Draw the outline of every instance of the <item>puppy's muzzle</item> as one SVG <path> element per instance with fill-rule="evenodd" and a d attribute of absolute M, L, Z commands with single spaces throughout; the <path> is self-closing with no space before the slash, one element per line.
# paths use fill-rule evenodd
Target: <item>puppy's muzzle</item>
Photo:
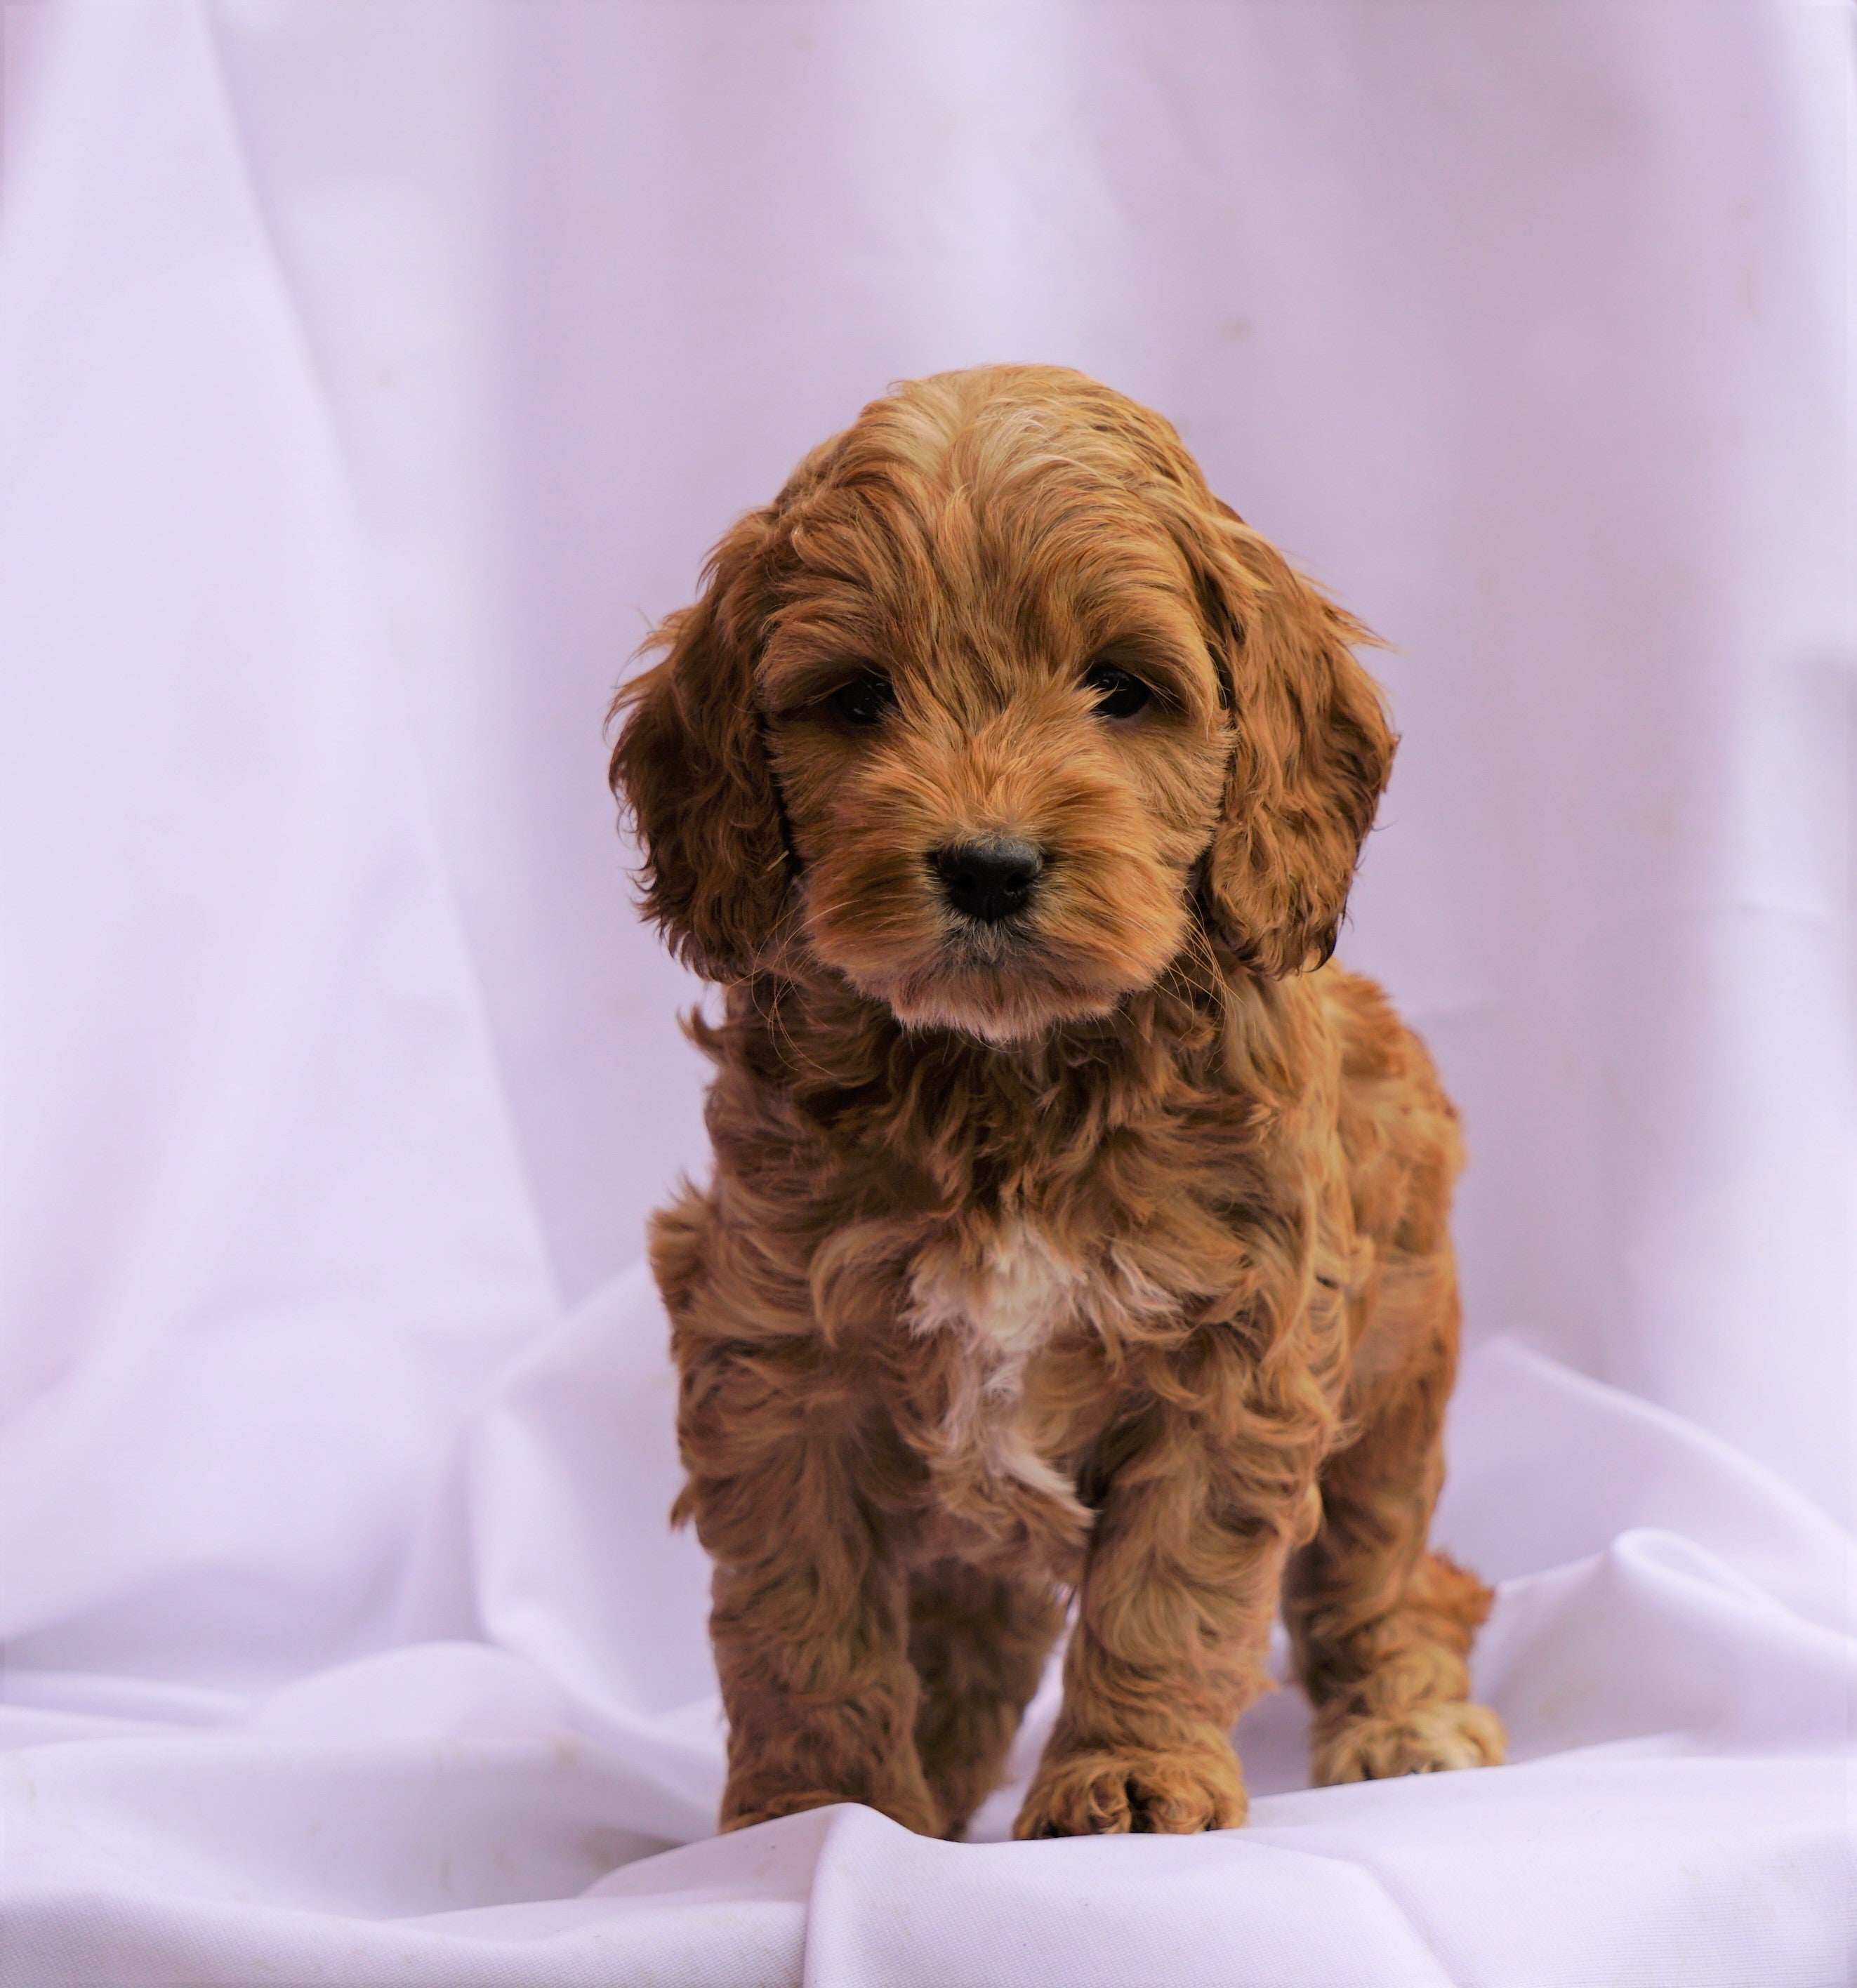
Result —
<path fill-rule="evenodd" d="M 996 838 L 946 845 L 930 853 L 928 860 L 952 911 L 983 925 L 1002 924 L 1023 914 L 1031 904 L 1045 861 L 1040 851 L 1030 843 L 1015 838 Z"/>

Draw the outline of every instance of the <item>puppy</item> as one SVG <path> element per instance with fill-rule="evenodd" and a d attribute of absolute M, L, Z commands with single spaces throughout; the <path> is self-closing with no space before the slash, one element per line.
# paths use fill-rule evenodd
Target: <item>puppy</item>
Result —
<path fill-rule="evenodd" d="M 1349 653 L 1365 632 L 1215 497 L 1166 421 L 1074 372 L 996 367 L 918 380 L 873 404 L 719 545 L 701 597 L 657 632 L 663 659 L 621 691 L 612 777 L 642 840 L 644 904 L 679 957 L 724 989 L 720 1021 L 690 1024 L 717 1070 L 706 1107 L 715 1172 L 655 1218 L 651 1259 L 673 1324 L 687 1517 L 715 1561 L 712 1632 L 730 1732 L 723 1828 L 854 1800 L 922 1833 L 958 1835 L 991 1787 L 1074 1598 L 1062 1708 L 1015 1826 L 1023 1836 L 1226 1828 L 1243 1821 L 1246 1794 L 1228 1734 L 1267 1678 L 1267 1631 L 1280 1607 L 1314 1713 L 1313 1770 L 1321 1783 L 1498 1762 L 1501 1726 L 1467 1697 L 1466 1657 L 1488 1591 L 1426 1545 L 1459 1323 L 1446 1205 L 1460 1153 L 1454 1116 L 1424 1050 L 1372 983 L 1326 963 L 1394 748 L 1375 685 Z"/>

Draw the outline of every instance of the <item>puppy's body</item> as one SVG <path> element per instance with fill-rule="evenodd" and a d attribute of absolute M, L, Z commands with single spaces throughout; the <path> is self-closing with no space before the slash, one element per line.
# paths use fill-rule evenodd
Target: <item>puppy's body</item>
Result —
<path fill-rule="evenodd" d="M 1165 424 L 1075 376 L 1025 368 L 929 381 L 872 409 L 723 546 L 709 599 L 669 628 L 670 658 L 635 687 L 614 763 L 647 837 L 651 906 L 683 951 L 728 986 L 722 1023 L 698 1032 L 718 1067 L 709 1107 L 715 1175 L 658 1218 L 652 1260 L 674 1322 L 688 1514 L 716 1562 L 713 1631 L 732 1734 L 725 1825 L 855 1798 L 922 1831 L 958 1832 L 991 1785 L 1074 1593 L 1064 1707 L 1020 1820 L 1021 1834 L 1223 1827 L 1243 1820 L 1243 1786 L 1226 1734 L 1251 1696 L 1280 1600 L 1317 1710 L 1317 1774 L 1331 1780 L 1499 1759 L 1500 1727 L 1466 1699 L 1465 1653 L 1487 1600 L 1481 1585 L 1424 1550 L 1457 1334 L 1446 1214 L 1457 1135 L 1426 1057 L 1368 982 L 1310 959 L 1324 952 L 1391 749 L 1370 685 L 1345 651 L 1354 629 L 1210 497 Z"/>

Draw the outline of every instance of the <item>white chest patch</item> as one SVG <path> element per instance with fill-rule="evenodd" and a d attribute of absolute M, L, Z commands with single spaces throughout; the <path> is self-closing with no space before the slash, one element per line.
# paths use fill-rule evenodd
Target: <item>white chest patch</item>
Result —
<path fill-rule="evenodd" d="M 949 1459 L 976 1463 L 990 1475 L 1014 1479 L 1071 1503 L 1074 1489 L 1029 1442 L 1020 1422 L 1027 1364 L 1052 1332 L 1074 1317 L 1091 1280 L 1084 1268 L 1056 1249 L 1044 1231 L 1020 1220 L 1002 1225 L 976 1262 L 949 1250 L 929 1250 L 918 1261 L 912 1280 L 911 1327 L 918 1334 L 945 1331 L 959 1336 L 963 1354 L 942 1437 Z"/>

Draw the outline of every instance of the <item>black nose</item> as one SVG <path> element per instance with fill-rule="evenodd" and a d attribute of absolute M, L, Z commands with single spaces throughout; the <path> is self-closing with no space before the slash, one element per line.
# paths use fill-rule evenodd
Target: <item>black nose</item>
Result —
<path fill-rule="evenodd" d="M 1023 840 L 1004 838 L 949 845 L 932 853 L 928 863 L 941 882 L 948 901 L 958 913 L 983 922 L 999 922 L 1021 912 L 1028 904 L 1044 862 L 1040 852 L 1033 845 Z"/>

